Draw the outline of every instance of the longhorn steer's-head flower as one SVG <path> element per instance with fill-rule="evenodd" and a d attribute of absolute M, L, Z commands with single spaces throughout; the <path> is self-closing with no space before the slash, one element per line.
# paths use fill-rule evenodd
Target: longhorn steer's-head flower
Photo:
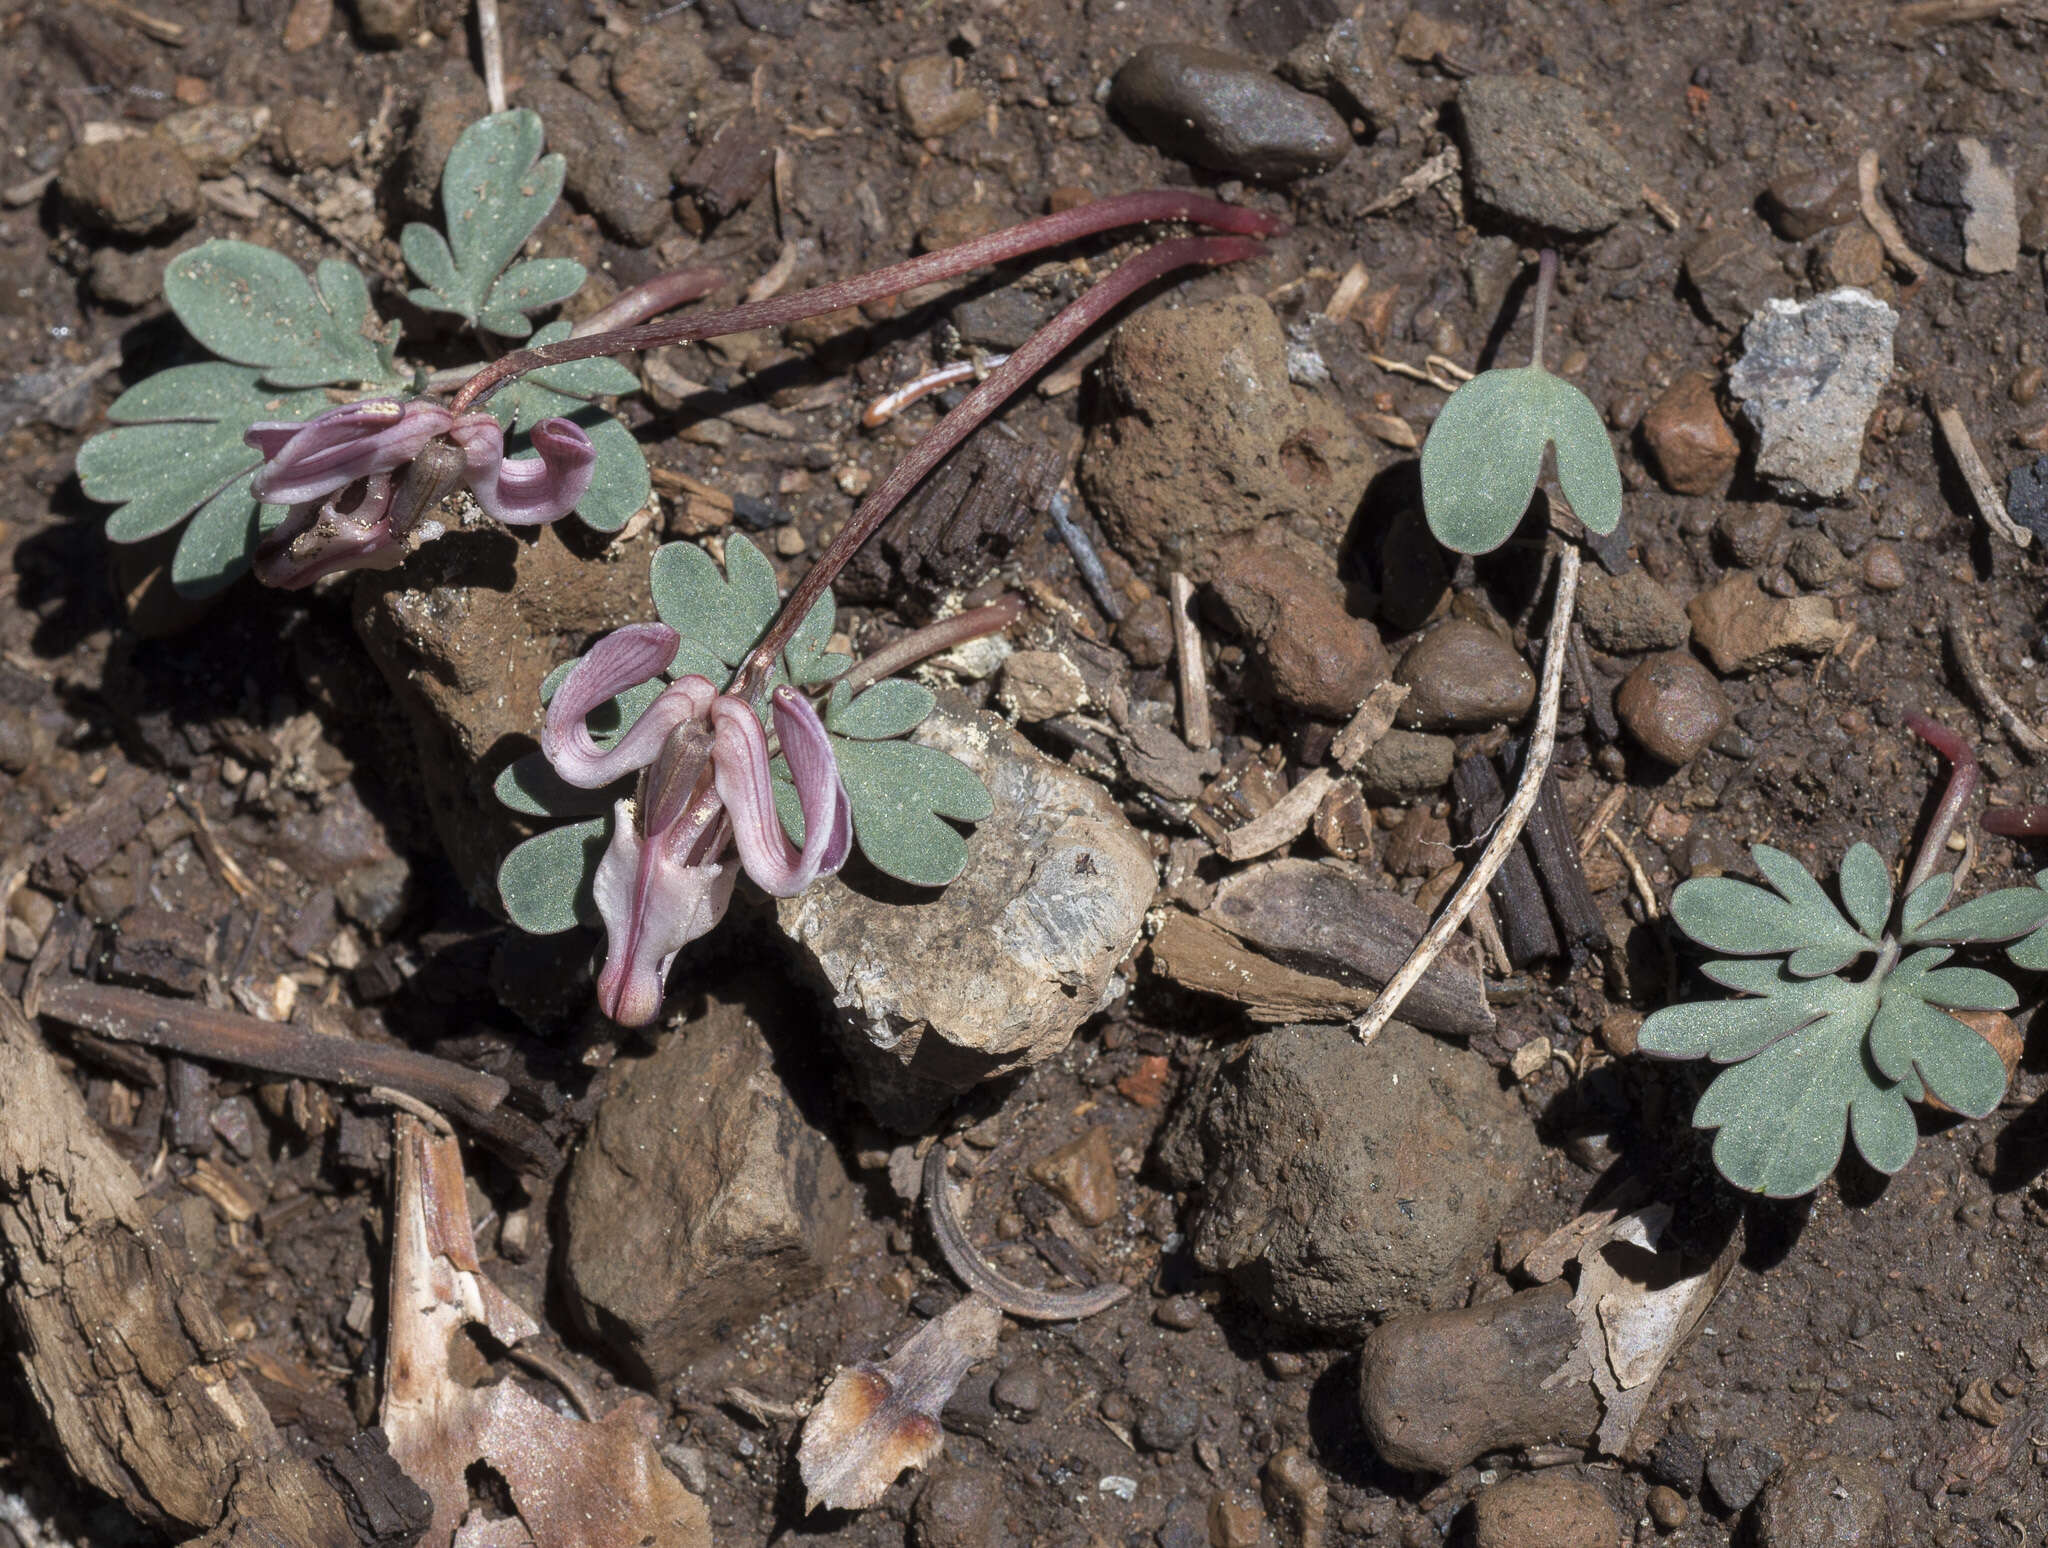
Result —
<path fill-rule="evenodd" d="M 595 876 L 595 899 L 607 936 L 607 959 L 599 981 L 599 1007 L 622 1025 L 646 1025 L 659 1011 L 669 967 L 682 946 L 706 933 L 724 915 L 737 875 L 727 847 L 737 846 L 739 865 L 771 896 L 791 896 L 844 865 L 852 841 L 851 808 L 824 725 L 809 700 L 790 686 L 777 687 L 769 697 L 776 731 L 802 810 L 805 840 L 800 849 L 786 838 L 775 806 L 767 738 L 752 705 L 693 674 L 669 684 L 611 748 L 599 749 L 586 724 L 588 715 L 626 690 L 659 677 L 675 658 L 681 636 L 666 624 L 651 623 L 620 628 L 590 649 L 556 690 L 545 719 L 541 749 L 558 777 L 579 789 L 598 789 L 638 770 L 636 795 L 616 802 L 612 838 Z"/>
<path fill-rule="evenodd" d="M 488 412 L 454 413 L 436 402 L 375 399 L 338 406 L 306 422 L 258 423 L 244 437 L 266 460 L 251 489 L 262 501 L 290 506 L 290 514 L 258 547 L 254 569 L 266 583 L 292 589 L 347 569 L 394 567 L 404 556 L 405 540 L 426 513 L 460 485 L 467 484 L 486 514 L 510 526 L 553 522 L 573 509 L 590 486 L 596 454 L 585 431 L 567 418 L 544 418 L 529 433 L 538 456 L 506 460 L 503 428 Z"/>

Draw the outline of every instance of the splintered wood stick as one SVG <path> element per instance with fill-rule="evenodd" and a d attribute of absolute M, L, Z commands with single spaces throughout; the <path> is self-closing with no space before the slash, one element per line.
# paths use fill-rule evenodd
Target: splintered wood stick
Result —
<path fill-rule="evenodd" d="M 1213 740 L 1213 726 L 1209 709 L 1206 675 L 1200 636 L 1193 617 L 1192 606 L 1194 586 L 1186 575 L 1177 571 L 1170 578 L 1170 601 L 1174 629 L 1185 742 L 1197 752 L 1207 749 Z"/>
<path fill-rule="evenodd" d="M 1464 921 L 1514 845 L 1538 801 L 1554 750 L 1564 667 L 1581 561 L 1576 545 L 1566 545 L 1560 555 L 1551 624 L 1546 646 L 1536 724 L 1522 774 L 1513 797 L 1483 852 L 1409 958 L 1355 1026 L 1362 1043 L 1369 1044 L 1394 1015 Z"/>

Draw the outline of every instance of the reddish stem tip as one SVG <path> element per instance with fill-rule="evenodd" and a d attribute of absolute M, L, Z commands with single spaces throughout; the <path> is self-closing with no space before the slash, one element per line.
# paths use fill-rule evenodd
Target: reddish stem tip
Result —
<path fill-rule="evenodd" d="M 1927 716 L 1910 712 L 1905 718 L 1906 727 L 1952 764 L 1959 772 L 1966 767 L 1974 773 L 1977 768 L 1977 760 L 1968 742 L 1956 731 Z"/>
<path fill-rule="evenodd" d="M 1980 825 L 1987 833 L 2012 838 L 2027 839 L 2048 837 L 2048 806 L 2031 805 L 2027 806 L 1994 807 L 1987 810 L 1980 819 Z"/>

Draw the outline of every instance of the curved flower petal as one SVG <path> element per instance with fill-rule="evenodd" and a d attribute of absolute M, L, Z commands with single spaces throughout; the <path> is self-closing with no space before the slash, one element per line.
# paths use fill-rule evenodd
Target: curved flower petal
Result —
<path fill-rule="evenodd" d="M 674 656 L 680 636 L 666 624 L 650 623 L 625 626 L 592 645 L 561 684 L 548 707 L 541 738 L 542 751 L 560 778 L 577 788 L 596 789 L 652 762 L 670 733 L 685 721 L 703 719 L 717 691 L 707 679 L 690 675 L 667 687 L 609 749 L 600 749 L 585 724 L 590 713 L 623 691 L 660 676 Z"/>
<path fill-rule="evenodd" d="M 503 430 L 489 413 L 471 413 L 454 422 L 449 433 L 468 456 L 469 484 L 483 510 L 491 517 L 507 525 L 547 524 L 569 513 L 587 491 L 594 475 L 595 449 L 583 429 L 564 417 L 543 419 L 534 424 L 528 435 L 538 455 L 530 458 L 505 459 Z"/>
<path fill-rule="evenodd" d="M 607 957 L 597 985 L 600 1009 L 626 1027 L 648 1025 L 660 1012 L 668 972 L 680 947 L 708 932 L 725 914 L 739 867 L 720 857 L 727 843 L 726 823 L 713 802 L 700 802 L 691 810 L 702 819 L 685 831 L 641 838 L 632 801 L 622 800 L 615 805 L 613 836 L 594 878 L 595 899 L 607 933 Z"/>
<path fill-rule="evenodd" d="M 390 473 L 414 458 L 434 438 L 447 432 L 454 420 L 445 407 L 423 400 L 376 399 L 341 405 L 300 424 L 269 422 L 252 425 L 244 435 L 245 443 L 262 452 L 266 462 L 251 484 L 256 497 L 268 503 L 296 505 L 319 499 L 363 478 Z"/>
<path fill-rule="evenodd" d="M 390 521 L 395 486 L 389 474 L 379 472 L 322 500 L 308 501 L 294 506 L 283 523 L 262 539 L 253 558 L 252 570 L 261 583 L 280 589 L 302 589 L 331 574 L 354 569 L 390 569 L 403 560 L 405 547 L 395 540 Z"/>
<path fill-rule="evenodd" d="M 765 891 L 775 896 L 793 896 L 821 875 L 835 874 L 847 857 L 851 839 L 850 806 L 827 734 L 812 704 L 793 688 L 777 688 L 771 702 L 781 747 L 790 769 L 804 817 L 806 842 L 800 851 L 786 837 L 775 808 L 765 735 L 751 707 L 736 697 L 721 694 L 710 707 L 716 736 L 714 767 L 717 790 L 728 811 L 744 868 Z"/>

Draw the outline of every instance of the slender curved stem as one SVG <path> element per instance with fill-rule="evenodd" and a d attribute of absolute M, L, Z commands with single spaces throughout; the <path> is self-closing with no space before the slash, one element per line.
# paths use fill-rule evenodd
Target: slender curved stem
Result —
<path fill-rule="evenodd" d="M 1001 632 L 1025 613 L 1024 598 L 1009 593 L 997 601 L 936 622 L 901 637 L 858 662 L 839 679 L 853 695 L 928 658 L 978 638 Z"/>
<path fill-rule="evenodd" d="M 773 625 L 742 664 L 728 691 L 750 701 L 759 694 L 775 659 L 818 598 L 852 556 L 936 464 L 994 412 L 1012 394 L 1129 296 L 1178 268 L 1191 265 L 1215 265 L 1251 257 L 1263 250 L 1257 241 L 1243 237 L 1190 237 L 1165 241 L 1132 258 L 1057 315 L 986 378 L 925 435 L 869 495 L 790 596 Z"/>
<path fill-rule="evenodd" d="M 1539 370 L 1545 369 L 1543 360 L 1549 311 L 1558 268 L 1558 255 L 1554 249 L 1546 248 L 1541 251 L 1535 297 L 1533 319 L 1534 327 L 1531 366 Z"/>
<path fill-rule="evenodd" d="M 1128 1287 L 1114 1283 L 1078 1291 L 1046 1291 L 1026 1286 L 1001 1273 L 978 1252 L 951 1205 L 944 1147 L 934 1144 L 927 1154 L 922 1173 L 922 1189 L 929 1219 L 943 1259 L 968 1288 L 988 1297 L 1003 1311 L 1022 1320 L 1051 1321 L 1079 1320 L 1110 1308 L 1128 1297 Z"/>
<path fill-rule="evenodd" d="M 1285 224 L 1262 213 L 1183 191 L 1154 190 L 1117 196 L 1044 217 L 859 276 L 802 291 L 697 316 L 641 325 L 512 352 L 485 368 L 459 392 L 450 407 L 457 414 L 477 405 L 511 378 L 545 366 L 602 355 L 692 341 L 788 323 L 885 298 L 916 287 L 1123 226 L 1155 221 L 1186 220 L 1245 237 L 1274 236 Z"/>
<path fill-rule="evenodd" d="M 1951 774 L 1903 887 L 1902 896 L 1908 896 L 1934 873 L 1949 837 L 1981 781 L 1980 766 L 1968 741 L 1955 731 L 1926 716 L 1915 713 L 1905 716 L 1906 727 L 1951 764 Z M 1984 825 L 1988 831 L 1998 832 L 1988 813 Z"/>

